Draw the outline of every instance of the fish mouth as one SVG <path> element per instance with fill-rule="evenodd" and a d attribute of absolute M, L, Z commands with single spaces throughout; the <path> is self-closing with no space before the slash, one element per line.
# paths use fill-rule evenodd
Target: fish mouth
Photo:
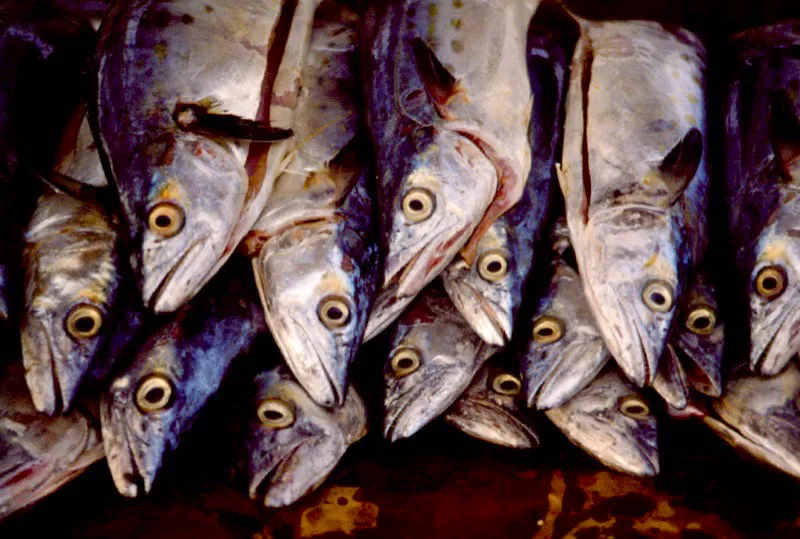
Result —
<path fill-rule="evenodd" d="M 549 373 L 546 380 L 539 387 L 532 385 L 527 389 L 528 395 L 528 405 L 543 410 L 560 406 L 568 401 L 594 380 L 609 360 L 610 356 L 603 340 L 598 337 L 589 341 L 581 342 L 572 342 L 560 353 L 561 359 Z"/>
<path fill-rule="evenodd" d="M 750 368 L 753 372 L 765 376 L 773 376 L 780 372 L 797 352 L 796 347 L 789 346 L 797 337 L 792 334 L 786 335 L 800 320 L 800 311 L 793 313 L 791 309 L 785 309 L 778 322 L 776 329 L 769 338 L 764 338 L 768 335 L 767 330 L 768 326 L 762 325 L 762 329 L 754 331 L 751 340 Z M 783 343 L 787 346 L 774 346 L 780 336 Z M 757 347 L 752 344 L 757 342 L 765 344 L 761 347 Z"/>
<path fill-rule="evenodd" d="M 21 333 L 21 344 L 23 363 L 25 370 L 25 379 L 35 407 L 40 412 L 52 416 L 58 410 L 60 397 L 66 392 L 59 386 L 59 380 L 57 375 L 56 360 L 49 334 L 44 323 L 34 317 L 26 317 Z"/>
<path fill-rule="evenodd" d="M 208 252 L 206 241 L 209 238 L 204 237 L 195 241 L 187 248 L 176 262 L 170 265 L 162 275 L 162 271 L 156 271 L 143 277 L 142 292 L 143 302 L 156 313 L 168 313 L 173 312 L 183 305 L 197 292 L 204 281 L 205 275 L 212 267 L 214 260 L 209 259 L 207 263 L 203 262 L 199 263 L 203 255 Z M 191 276 L 199 276 L 194 285 L 190 287 Z M 198 267 L 207 270 L 203 272 L 198 271 Z"/>
<path fill-rule="evenodd" d="M 113 481 L 120 495 L 130 498 L 135 498 L 140 493 L 149 493 L 154 474 L 146 472 L 140 464 L 132 449 L 131 433 L 124 425 L 124 410 L 114 406 L 113 402 L 106 401 L 114 398 L 107 395 L 103 398 L 100 409 L 103 446 Z"/>
<path fill-rule="evenodd" d="M 686 375 L 687 381 L 691 388 L 713 398 L 717 398 L 721 396 L 723 389 L 721 368 L 717 369 L 716 372 L 708 372 L 707 369 L 701 368 L 702 362 L 695 359 L 695 353 L 682 346 L 674 346 L 674 351 L 677 355 Z M 721 358 L 717 360 L 721 362 Z"/>
<path fill-rule="evenodd" d="M 467 281 L 469 273 L 458 269 L 445 272 L 442 279 L 446 291 L 458 310 L 470 326 L 481 338 L 485 342 L 494 346 L 504 346 L 511 338 L 513 317 L 510 306 L 503 308 L 489 300 Z"/>
<path fill-rule="evenodd" d="M 465 397 L 456 402 L 446 415 L 446 420 L 468 435 L 493 444 L 516 449 L 529 449 L 539 446 L 539 440 L 534 430 L 510 411 L 488 400 Z"/>
<path fill-rule="evenodd" d="M 364 332 L 363 343 L 375 337 L 391 325 L 403 312 L 408 305 L 413 301 L 414 297 L 402 297 L 398 295 L 396 285 L 391 285 L 382 290 L 374 302 Z"/>

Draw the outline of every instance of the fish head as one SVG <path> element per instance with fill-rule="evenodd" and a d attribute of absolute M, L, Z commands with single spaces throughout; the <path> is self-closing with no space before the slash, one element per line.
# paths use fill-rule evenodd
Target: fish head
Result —
<path fill-rule="evenodd" d="M 133 498 L 142 491 L 146 494 L 150 491 L 166 451 L 176 446 L 181 422 L 191 420 L 182 416 L 181 409 L 186 404 L 187 396 L 181 391 L 184 372 L 173 341 L 161 337 L 152 339 L 139 352 L 128 370 L 111 381 L 107 391 L 102 397 L 100 411 L 103 442 L 112 478 L 120 494 Z"/>
<path fill-rule="evenodd" d="M 782 372 L 768 379 L 750 373 L 732 378 L 726 382 L 722 398 L 713 400 L 713 410 L 717 416 L 704 418 L 707 424 L 734 447 L 795 477 L 800 479 L 800 369 L 794 360 Z"/>
<path fill-rule="evenodd" d="M 425 146 L 404 162 L 400 173 L 402 180 L 390 200 L 390 207 L 383 211 L 383 236 L 385 260 L 383 287 L 387 287 L 395 281 L 398 296 L 414 296 L 439 274 L 467 241 L 494 197 L 497 183 L 497 172 L 490 161 L 470 139 L 450 131 L 437 131 Z"/>
<path fill-rule="evenodd" d="M 324 224 L 292 229 L 266 243 L 253 263 L 256 277 L 270 329 L 287 363 L 299 382 L 314 400 L 325 406 L 339 406 L 344 402 L 348 384 L 348 368 L 355 356 L 363 334 L 374 288 L 374 281 L 342 246 L 343 237 L 348 231 L 337 231 L 338 225 Z"/>
<path fill-rule="evenodd" d="M 420 296 L 396 325 L 391 338 L 392 348 L 384 368 L 385 397 L 384 406 L 384 436 L 392 441 L 411 436 L 429 422 L 444 412 L 466 389 L 476 372 L 491 353 L 493 347 L 484 344 L 457 312 L 448 298 L 440 291 L 429 288 L 426 293 Z"/>
<path fill-rule="evenodd" d="M 800 202 L 792 201 L 781 207 L 779 216 L 763 232 L 756 246 L 753 270 L 750 275 L 750 322 L 751 338 L 750 365 L 754 372 L 769 376 L 780 372 L 800 348 L 800 312 L 795 307 L 800 298 L 800 229 L 795 227 L 800 215 Z"/>
<path fill-rule="evenodd" d="M 349 392 L 347 399 L 339 411 L 324 408 L 315 402 L 285 367 L 281 367 L 259 374 L 255 379 L 256 391 L 253 413 L 247 428 L 247 465 L 250 497 L 263 498 L 266 507 L 279 507 L 291 504 L 321 484 L 334 468 L 350 444 L 365 432 L 366 414 L 363 404 L 353 391 Z M 346 416 L 349 421 L 340 421 L 341 416 Z"/>
<path fill-rule="evenodd" d="M 478 372 L 465 392 L 447 412 L 446 420 L 470 436 L 501 446 L 523 449 L 539 446 L 538 436 L 531 426 L 521 407 L 522 384 L 520 378 L 490 359 Z"/>
<path fill-rule="evenodd" d="M 149 187 L 143 198 L 145 202 L 136 209 L 133 223 L 134 245 L 141 247 L 132 254 L 132 267 L 136 270 L 143 302 L 158 313 L 174 311 L 194 296 L 207 281 L 220 260 L 235 247 L 229 244 L 248 192 L 248 178 L 244 168 L 232 149 L 213 140 L 188 134 L 170 135 L 150 141 L 137 155 L 130 174 L 139 174 Z"/>
<path fill-rule="evenodd" d="M 513 239 L 514 231 L 510 229 L 506 220 L 502 217 L 491 225 L 479 241 L 477 247 L 475 263 L 471 265 L 461 257 L 457 257 L 446 269 L 442 275 L 444 285 L 452 301 L 470 325 L 483 340 L 495 346 L 502 346 L 510 340 L 514 319 L 520 302 L 522 287 L 526 278 L 525 271 L 517 258 L 520 254 Z"/>
<path fill-rule="evenodd" d="M 609 354 L 585 297 L 582 283 L 577 271 L 564 261 L 558 261 L 555 265 L 554 272 L 548 291 L 543 297 L 534 315 L 532 327 L 521 356 L 521 368 L 523 372 L 525 394 L 529 406 L 544 409 L 561 405 L 589 383 L 599 372 L 608 360 Z"/>
<path fill-rule="evenodd" d="M 662 355 L 680 292 L 679 253 L 676 246 L 680 244 L 669 214 L 649 207 L 628 205 L 608 208 L 592 216 L 585 231 L 582 273 L 587 298 L 595 316 L 598 327 L 612 355 L 628 378 L 640 386 L 649 385 L 655 377 L 659 359 Z"/>
<path fill-rule="evenodd" d="M 547 410 L 546 415 L 571 441 L 610 468 L 634 475 L 645 476 L 655 476 L 659 470 L 656 421 L 647 402 L 621 374 L 614 370 L 608 369 L 568 402 L 560 407 Z"/>
<path fill-rule="evenodd" d="M 23 255 L 26 273 L 25 305 L 20 325 L 23 362 L 26 368 L 26 379 L 36 408 L 41 412 L 49 414 L 68 409 L 86 372 L 90 369 L 95 355 L 110 333 L 111 313 L 119 284 L 118 265 L 114 235 L 107 225 L 92 229 L 91 223 L 70 221 L 63 223 L 63 231 L 41 237 L 37 236 L 36 221 L 32 221 Z M 91 209 L 87 208 L 80 220 L 92 219 Z M 66 206 L 71 204 L 70 197 L 61 196 L 58 200 Z M 44 218 L 38 212 L 45 209 L 40 207 L 35 218 Z"/>

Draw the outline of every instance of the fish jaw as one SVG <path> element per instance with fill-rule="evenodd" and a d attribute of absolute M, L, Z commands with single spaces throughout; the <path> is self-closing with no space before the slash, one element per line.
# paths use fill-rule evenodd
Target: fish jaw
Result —
<path fill-rule="evenodd" d="M 528 392 L 528 403 L 534 403 L 538 409 L 544 410 L 561 406 L 583 389 L 598 375 L 610 358 L 608 351 L 602 339 L 594 338 L 582 342 L 577 340 L 569 343 L 560 354 L 561 359 L 537 392 L 532 395 Z"/>
<path fill-rule="evenodd" d="M 651 384 L 656 375 L 659 360 L 665 347 L 680 291 L 677 244 L 668 215 L 646 207 L 624 207 L 610 209 L 592 217 L 583 233 L 576 253 L 584 281 L 584 290 L 600 331 L 611 354 L 627 377 L 639 387 Z M 648 309 L 643 300 L 643 291 L 649 282 L 665 282 L 672 288 L 672 306 L 665 312 L 655 312 Z"/>
<path fill-rule="evenodd" d="M 57 411 L 60 392 L 56 376 L 54 351 L 49 339 L 47 330 L 44 324 L 27 316 L 21 328 L 21 346 L 26 380 L 35 408 L 40 412 L 51 416 Z"/>
<path fill-rule="evenodd" d="M 478 276 L 474 264 L 471 269 L 465 260 L 460 257 L 451 263 L 442 275 L 445 289 L 456 307 L 475 332 L 488 344 L 495 346 L 504 346 L 511 338 L 515 310 L 510 291 L 498 283 L 488 283 Z M 509 273 L 505 278 L 511 278 Z"/>
<path fill-rule="evenodd" d="M 285 248 L 287 239 L 276 238 L 266 243 L 253 263 L 256 278 L 268 325 L 281 352 L 298 381 L 315 401 L 324 406 L 341 406 L 347 393 L 349 367 L 355 356 L 362 338 L 374 288 L 371 280 L 365 278 L 360 269 L 338 245 L 333 236 L 317 229 L 311 230 L 297 243 Z M 328 328 L 321 321 L 319 308 L 328 298 L 345 298 L 349 304 L 349 318 L 342 327 Z"/>
<path fill-rule="evenodd" d="M 448 411 L 445 417 L 446 421 L 470 436 L 493 444 L 516 449 L 529 449 L 539 446 L 539 439 L 535 432 L 523 419 L 516 416 L 514 412 L 485 399 L 474 398 L 470 396 L 464 396 L 455 403 Z"/>
<path fill-rule="evenodd" d="M 800 286 L 791 286 L 779 297 L 770 302 L 766 301 L 752 291 L 750 298 L 750 312 L 751 338 L 750 367 L 753 372 L 766 376 L 773 376 L 782 371 L 800 349 L 800 312 L 794 307 L 800 297 Z"/>
<path fill-rule="evenodd" d="M 365 342 L 373 338 L 382 332 L 392 324 L 403 312 L 408 305 L 414 300 L 413 296 L 402 297 L 398 295 L 396 286 L 390 286 L 381 290 L 375 300 L 366 325 L 363 340 Z"/>
<path fill-rule="evenodd" d="M 497 183 L 497 174 L 492 164 L 474 143 L 464 137 L 449 131 L 435 132 L 431 142 L 424 151 L 415 154 L 404 171 L 402 184 L 391 201 L 391 210 L 383 213 L 389 217 L 383 226 L 385 258 L 384 287 L 396 281 L 398 296 L 415 296 L 450 263 L 474 230 L 493 198 Z M 403 199 L 412 189 L 424 189 L 434 197 L 435 205 L 430 216 L 421 222 L 413 222 L 406 217 L 401 208 Z"/>

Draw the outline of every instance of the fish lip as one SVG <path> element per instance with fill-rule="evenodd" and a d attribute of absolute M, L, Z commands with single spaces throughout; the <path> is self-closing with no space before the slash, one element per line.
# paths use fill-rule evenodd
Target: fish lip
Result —
<path fill-rule="evenodd" d="M 560 406 L 576 395 L 590 383 L 600 373 L 610 357 L 602 338 L 598 336 L 589 340 L 583 341 L 575 341 L 569 344 L 560 354 L 562 358 L 560 364 L 568 362 L 574 354 L 584 353 L 605 356 L 606 360 L 598 363 L 599 366 L 595 368 L 593 376 L 585 381 L 583 386 L 570 388 L 567 393 L 562 390 L 564 384 L 555 384 L 553 374 L 560 369 L 558 364 L 551 370 L 547 379 L 537 388 L 535 393 L 528 393 L 528 400 L 529 406 L 536 405 L 537 409 L 543 410 Z"/>
<path fill-rule="evenodd" d="M 39 412 L 51 416 L 55 414 L 58 408 L 58 397 L 61 393 L 55 365 L 55 355 L 46 325 L 35 316 L 27 316 L 21 330 L 21 348 L 23 363 L 25 367 L 25 378 L 34 406 Z M 52 395 L 43 394 L 34 388 L 39 387 L 53 387 Z M 31 369 L 31 361 L 35 364 L 48 364 L 46 369 Z M 45 343 L 47 347 L 31 346 L 31 343 Z M 35 348 L 34 357 L 30 357 L 30 348 Z M 43 381 L 43 384 L 35 384 L 34 381 Z M 36 335 L 31 340 L 31 334 Z"/>
<path fill-rule="evenodd" d="M 438 416 L 445 412 L 455 401 L 461 393 L 454 395 L 452 399 L 447 399 L 441 402 L 435 402 L 424 409 L 425 413 L 416 422 L 408 424 L 407 413 L 409 409 L 414 410 L 414 404 L 421 395 L 427 392 L 429 386 L 439 387 L 446 376 L 441 374 L 435 377 L 426 380 L 427 384 L 420 384 L 398 396 L 395 400 L 403 399 L 403 403 L 394 413 L 391 417 L 386 417 L 384 424 L 384 437 L 392 442 L 412 436 Z M 446 395 L 446 391 L 438 394 Z"/>
<path fill-rule="evenodd" d="M 172 264 L 170 268 L 162 278 L 158 280 L 158 284 L 153 286 L 151 278 L 145 278 L 142 287 L 142 297 L 144 304 L 157 313 L 166 313 L 173 312 L 183 304 L 186 300 L 192 296 L 192 292 L 186 292 L 176 298 L 167 299 L 166 294 L 175 275 L 186 268 L 185 262 L 189 259 L 190 255 L 194 254 L 198 247 L 202 247 L 203 243 L 209 238 L 201 237 L 195 241 L 187 248 L 176 262 Z"/>
<path fill-rule="evenodd" d="M 267 495 L 271 480 L 280 473 L 282 467 L 286 466 L 291 458 L 307 440 L 301 439 L 290 445 L 284 456 L 275 462 L 273 466 L 267 468 L 261 469 L 253 475 L 249 483 L 249 494 L 251 499 L 258 499 L 263 491 L 265 505 L 266 505 Z"/>
<path fill-rule="evenodd" d="M 452 278 L 442 278 L 444 287 L 454 304 L 473 330 L 488 344 L 495 346 L 503 346 L 510 341 L 513 321 L 511 312 L 504 311 L 488 300 L 459 273 Z M 464 308 L 471 301 L 480 308 L 474 311 Z"/>
<path fill-rule="evenodd" d="M 487 399 L 479 399 L 471 397 L 464 397 L 460 402 L 460 406 L 469 407 L 483 408 L 494 414 L 498 414 L 505 419 L 520 436 L 520 440 L 524 438 L 528 444 L 497 444 L 515 448 L 533 448 L 538 446 L 540 442 L 538 437 L 533 429 L 523 421 L 518 418 L 512 413 L 503 407 L 498 405 Z M 448 414 L 446 419 L 453 423 L 466 433 L 471 435 L 469 431 L 464 429 L 467 424 L 458 422 L 460 415 Z"/>
<path fill-rule="evenodd" d="M 101 401 L 101 427 L 104 451 L 107 457 L 113 454 L 112 440 L 119 442 L 119 454 L 116 467 L 111 465 L 111 460 L 108 460 L 109 468 L 115 487 L 122 496 L 135 499 L 143 489 L 147 494 L 152 481 L 148 482 L 142 473 L 133 450 L 129 430 L 123 421 L 124 415 L 124 409 L 107 400 L 115 398 L 108 392 Z M 107 426 L 116 436 L 107 436 L 106 431 Z M 123 459 L 123 453 L 127 458 Z"/>

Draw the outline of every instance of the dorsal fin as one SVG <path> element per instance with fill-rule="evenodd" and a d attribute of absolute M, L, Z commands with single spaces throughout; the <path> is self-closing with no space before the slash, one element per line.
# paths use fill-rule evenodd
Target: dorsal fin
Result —
<path fill-rule="evenodd" d="M 791 176 L 790 170 L 800 158 L 800 120 L 797 116 L 797 112 L 788 96 L 783 93 L 773 101 L 770 107 L 769 119 L 770 135 L 773 150 L 782 172 L 787 176 Z"/>
<path fill-rule="evenodd" d="M 701 163 L 703 155 L 703 138 L 701 132 L 696 128 L 692 128 L 668 153 L 659 166 L 659 170 L 670 192 L 670 204 L 674 203 L 681 195 L 695 176 Z"/>
<path fill-rule="evenodd" d="M 439 109 L 446 106 L 454 96 L 460 92 L 458 81 L 442 63 L 435 54 L 421 38 L 413 38 L 412 43 L 412 49 L 417 69 L 428 93 Z"/>

